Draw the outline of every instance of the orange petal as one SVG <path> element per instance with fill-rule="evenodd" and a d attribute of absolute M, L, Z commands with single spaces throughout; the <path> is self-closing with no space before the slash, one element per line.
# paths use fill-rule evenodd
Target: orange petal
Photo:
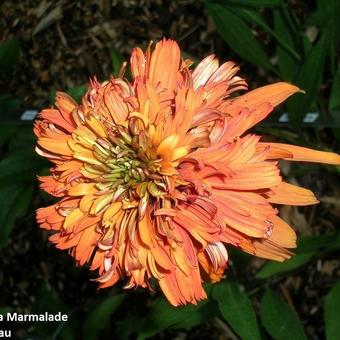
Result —
<path fill-rule="evenodd" d="M 70 149 L 68 144 L 69 136 L 65 135 L 59 135 L 58 138 L 46 137 L 40 137 L 38 141 L 38 144 L 45 149 L 51 152 L 59 154 L 65 156 L 72 156 L 72 152 Z"/>
<path fill-rule="evenodd" d="M 275 107 L 281 103 L 293 94 L 298 92 L 302 92 L 299 88 L 289 83 L 281 82 L 268 85 L 258 88 L 247 93 L 234 99 L 228 107 L 228 113 L 232 115 L 239 110 L 240 107 L 254 108 L 264 103 L 269 103 Z"/>
<path fill-rule="evenodd" d="M 214 188 L 219 189 L 242 190 L 248 191 L 249 190 L 255 190 L 267 188 L 276 187 L 281 181 L 278 168 L 274 165 L 266 162 L 259 163 L 238 165 L 231 165 L 230 168 L 232 172 L 231 178 L 226 178 L 223 182 L 219 181 L 218 183 L 216 176 L 207 178 L 208 183 Z"/>
<path fill-rule="evenodd" d="M 145 57 L 143 51 L 139 48 L 134 48 L 132 52 L 130 60 L 131 70 L 132 75 L 134 78 L 139 77 L 144 77 L 145 73 L 146 66 L 146 62 Z"/>
<path fill-rule="evenodd" d="M 55 101 L 56 99 L 56 105 L 60 110 L 71 113 L 77 106 L 77 104 L 73 99 L 72 97 L 71 97 L 67 94 L 63 92 L 59 92 L 59 90 L 56 94 Z"/>
<path fill-rule="evenodd" d="M 275 215 L 271 217 L 271 220 L 274 225 L 272 234 L 269 239 L 269 240 L 282 247 L 287 248 L 296 248 L 296 234 L 294 230 L 283 220 L 279 217 Z"/>
<path fill-rule="evenodd" d="M 149 77 L 153 84 L 157 84 L 160 83 L 161 87 L 165 88 L 170 91 L 174 89 L 176 85 L 177 76 L 180 63 L 180 52 L 178 44 L 174 41 L 164 39 L 156 44 L 155 50 L 152 54 L 150 64 Z"/>
<path fill-rule="evenodd" d="M 319 202 L 313 193 L 313 192 L 307 189 L 290 184 L 285 182 L 281 182 L 278 186 L 271 188 L 270 193 L 268 193 L 267 200 L 271 203 L 293 205 L 298 206 L 302 206 L 316 204 Z"/>
<path fill-rule="evenodd" d="M 281 150 L 288 152 L 293 156 L 291 157 L 282 157 L 285 159 L 292 161 L 298 161 L 313 162 L 329 164 L 340 165 L 340 155 L 336 154 L 336 153 L 320 151 L 298 146 L 286 144 L 276 143 L 260 143 L 257 145 L 264 147 L 269 146 L 272 153 L 276 152 L 279 159 Z"/>
<path fill-rule="evenodd" d="M 253 240 L 254 251 L 254 255 L 255 255 L 262 258 L 269 259 L 281 262 L 290 258 L 293 254 L 293 253 L 286 249 L 274 243 L 269 240 L 257 241 L 258 240 L 254 241 Z"/>
<path fill-rule="evenodd" d="M 63 92 L 57 92 L 56 95 L 55 99 L 57 108 L 59 109 L 62 116 L 70 125 L 75 126 L 75 123 L 73 118 L 72 115 L 73 110 L 78 106 L 76 102 L 67 94 Z"/>
<path fill-rule="evenodd" d="M 71 196 L 79 196 L 90 195 L 95 193 L 99 190 L 95 187 L 94 183 L 80 183 L 72 187 L 68 190 L 68 194 Z"/>
<path fill-rule="evenodd" d="M 286 150 L 278 148 L 279 147 L 274 146 L 270 146 L 266 143 L 259 142 L 256 146 L 256 153 L 259 154 L 265 152 L 266 152 L 266 154 L 265 159 L 270 160 L 286 159 L 290 159 L 293 158 L 293 157 L 292 153 Z"/>
<path fill-rule="evenodd" d="M 65 120 L 63 116 L 61 114 L 59 110 L 53 109 L 45 109 L 40 112 L 39 116 L 42 118 L 47 120 L 64 129 L 69 132 L 72 132 L 75 128 L 75 124 L 71 124 L 70 121 Z"/>

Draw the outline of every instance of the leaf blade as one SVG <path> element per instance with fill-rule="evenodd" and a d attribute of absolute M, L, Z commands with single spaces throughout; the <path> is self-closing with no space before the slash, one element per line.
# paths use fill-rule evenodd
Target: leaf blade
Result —
<path fill-rule="evenodd" d="M 340 282 L 337 282 L 332 288 L 325 298 L 324 305 L 324 317 L 325 321 L 326 339 L 329 340 L 335 340 L 339 338 L 340 330 L 339 316 L 340 294 Z"/>
<path fill-rule="evenodd" d="M 303 329 L 302 323 L 292 309 L 276 294 L 271 290 L 267 289 L 264 294 L 260 308 L 260 318 L 263 325 L 266 330 L 274 339 L 283 340 L 289 339 L 292 340 L 303 340 L 307 339 Z"/>
<path fill-rule="evenodd" d="M 222 38 L 229 46 L 233 50 L 242 58 L 256 65 L 272 71 L 275 70 L 271 64 L 269 58 L 259 42 L 255 38 L 251 30 L 241 18 L 230 11 L 227 6 L 224 6 L 220 4 L 209 1 L 205 1 L 205 5 L 208 12 L 215 22 L 217 29 Z"/>
<path fill-rule="evenodd" d="M 322 73 L 326 56 L 325 47 L 327 43 L 327 38 L 323 35 L 316 44 L 310 51 L 305 61 L 300 68 L 297 75 L 292 82 L 306 92 L 303 96 L 296 96 L 288 100 L 287 105 L 288 106 L 289 118 L 295 128 L 299 127 L 305 114 L 306 114 L 315 100 L 322 80 Z"/>
<path fill-rule="evenodd" d="M 18 58 L 20 53 L 19 40 L 15 37 L 13 38 L 8 40 L 0 44 L 0 72 L 2 73 L 7 72 L 13 67 L 16 62 Z"/>
<path fill-rule="evenodd" d="M 238 335 L 243 339 L 261 339 L 256 318 L 255 312 L 248 297 L 240 291 L 236 283 L 233 280 L 229 279 L 221 283 L 216 285 L 213 290 L 213 297 L 218 303 L 221 312 L 224 318 L 231 326 Z"/>
<path fill-rule="evenodd" d="M 84 322 L 83 327 L 83 332 L 84 338 L 89 339 L 97 339 L 100 332 L 105 328 L 106 324 L 111 316 L 119 307 L 123 302 L 125 298 L 125 294 L 117 294 L 115 295 L 106 297 L 101 301 L 95 305 L 87 315 Z"/>

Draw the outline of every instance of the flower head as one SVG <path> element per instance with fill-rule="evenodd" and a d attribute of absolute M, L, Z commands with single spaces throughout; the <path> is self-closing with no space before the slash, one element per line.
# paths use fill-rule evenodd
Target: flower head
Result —
<path fill-rule="evenodd" d="M 231 95 L 236 91 L 248 89 L 245 80 L 236 75 L 238 68 L 232 61 L 220 64 L 214 55 L 208 56 L 192 71 L 190 61 L 181 59 L 177 42 L 165 39 L 157 43 L 153 52 L 150 46 L 145 53 L 139 48 L 133 50 L 130 61 L 132 78 L 131 83 L 123 78 L 124 66 L 120 77 L 101 83 L 93 79 L 79 106 L 66 93 L 56 93 L 56 108 L 43 110 L 35 124 L 35 132 L 38 138 L 37 153 L 52 160 L 51 176 L 40 177 L 41 188 L 52 195 L 60 198 L 59 203 L 37 210 L 37 220 L 41 227 L 55 232 L 49 239 L 60 249 L 67 249 L 80 265 L 90 264 L 92 270 L 98 270 L 100 287 L 109 287 L 124 278 L 127 288 L 139 286 L 152 288 L 156 281 L 169 301 L 174 305 L 196 302 L 206 297 L 201 281 L 220 281 L 228 264 L 227 247 L 234 246 L 259 257 L 282 261 L 291 257 L 292 253 L 287 249 L 296 247 L 296 235 L 292 228 L 277 215 L 278 211 L 271 204 L 310 205 L 318 202 L 312 192 L 283 181 L 278 166 L 278 160 L 313 161 L 334 164 L 340 164 L 340 156 L 291 145 L 261 142 L 259 136 L 245 132 L 271 113 L 274 107 L 299 90 L 296 86 L 286 83 L 277 83 L 259 88 L 239 96 Z"/>

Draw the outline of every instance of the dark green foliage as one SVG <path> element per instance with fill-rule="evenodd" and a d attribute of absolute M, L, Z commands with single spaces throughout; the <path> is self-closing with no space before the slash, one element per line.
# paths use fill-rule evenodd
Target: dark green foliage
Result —
<path fill-rule="evenodd" d="M 303 327 L 301 322 L 295 312 L 275 293 L 269 289 L 265 291 L 262 301 L 260 309 L 260 316 L 262 324 L 266 330 L 273 338 L 273 339 L 282 340 L 290 339 L 295 340 L 303 340 L 307 339 L 304 333 Z"/>
<path fill-rule="evenodd" d="M 317 1 L 317 9 L 303 22 L 294 12 L 285 1 L 231 1 L 205 0 L 206 9 L 216 25 L 218 32 L 231 49 L 241 58 L 278 75 L 279 79 L 286 80 L 298 85 L 301 89 L 305 91 L 305 95 L 296 95 L 289 101 L 287 107 L 292 127 L 299 128 L 306 113 L 315 108 L 324 116 L 328 114 L 318 101 L 318 97 L 321 85 L 328 80 L 330 72 L 333 82 L 332 97 L 328 110 L 333 111 L 339 111 L 338 102 L 340 95 L 338 81 L 338 76 L 334 74 L 339 61 L 337 52 L 339 48 L 340 26 L 339 20 L 340 2 L 335 0 L 328 1 L 322 0 Z M 253 32 L 259 32 L 266 35 L 271 43 L 275 45 L 276 55 L 268 55 L 265 51 L 264 39 L 259 39 L 257 34 Z M 306 32 L 311 26 L 318 27 L 317 35 L 311 41 Z M 336 122 L 339 120 L 338 113 L 332 113 Z M 275 57 L 276 62 L 270 61 L 270 57 Z"/>
<path fill-rule="evenodd" d="M 273 68 L 266 53 L 260 43 L 256 39 L 250 29 L 240 16 L 235 15 L 228 7 L 220 4 L 207 1 L 206 6 L 208 12 L 212 17 L 216 24 L 219 33 L 229 46 L 242 58 L 254 64 L 265 68 L 269 70 Z"/>
<path fill-rule="evenodd" d="M 17 59 L 18 59 L 20 52 L 19 42 L 17 38 L 13 38 L 8 40 L 0 44 L 0 73 L 4 73 L 10 71 L 10 70 L 15 64 Z"/>
<path fill-rule="evenodd" d="M 125 295 L 123 294 L 115 294 L 117 295 L 109 296 L 99 301 L 94 305 L 90 306 L 88 314 L 87 314 L 83 324 L 83 338 L 89 339 L 98 339 L 100 332 L 108 326 L 111 315 L 117 310 L 124 301 Z"/>
<path fill-rule="evenodd" d="M 326 336 L 327 340 L 335 340 L 339 338 L 340 330 L 339 316 L 340 294 L 340 282 L 337 282 L 330 291 L 325 298 L 324 307 L 324 314 L 326 329 Z"/>
<path fill-rule="evenodd" d="M 220 311 L 224 318 L 242 339 L 255 339 L 253 340 L 261 339 L 259 329 L 257 324 L 256 315 L 250 300 L 245 293 L 241 292 L 236 282 L 235 283 L 231 278 L 217 285 L 213 290 L 213 298 L 217 301 Z"/>

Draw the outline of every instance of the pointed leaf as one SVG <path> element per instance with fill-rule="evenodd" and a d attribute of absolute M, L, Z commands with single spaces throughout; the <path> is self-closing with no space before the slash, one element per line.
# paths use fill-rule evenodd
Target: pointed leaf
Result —
<path fill-rule="evenodd" d="M 337 282 L 332 288 L 330 292 L 326 296 L 324 304 L 324 315 L 326 332 L 326 336 L 327 340 L 338 340 L 340 333 L 339 311 L 340 301 L 340 282 Z"/>
<path fill-rule="evenodd" d="M 219 314 L 219 311 L 216 303 L 214 302 L 209 302 L 203 306 L 199 309 L 190 314 L 189 316 L 173 326 L 170 328 L 177 329 L 184 329 L 189 330 L 194 327 L 198 325 L 206 322 Z"/>
<path fill-rule="evenodd" d="M 34 328 L 36 334 L 40 336 L 39 338 L 60 339 L 67 340 L 74 339 L 73 333 L 76 326 L 74 318 L 72 318 L 71 313 L 72 307 L 68 306 L 61 298 L 58 293 L 54 288 L 49 286 L 48 287 L 46 283 L 42 283 L 36 293 L 35 297 L 35 301 L 32 306 L 32 312 L 36 314 L 45 313 L 47 312 L 53 314 L 60 312 L 68 315 L 68 321 L 42 322 L 34 322 L 32 325 Z"/>
<path fill-rule="evenodd" d="M 288 102 L 289 117 L 294 127 L 299 127 L 305 114 L 307 113 L 318 93 L 321 83 L 322 75 L 325 59 L 325 53 L 326 37 L 323 35 L 309 53 L 305 61 L 299 70 L 297 76 L 292 82 L 307 93 L 303 95 L 298 95 L 292 98 Z"/>
<path fill-rule="evenodd" d="M 9 237 L 11 231 L 15 224 L 16 219 L 24 216 L 28 209 L 31 199 L 33 192 L 33 185 L 23 186 L 19 184 L 15 183 L 16 184 L 10 184 L 1 188 L 0 193 L 0 201 L 2 205 L 0 211 L 0 248 L 6 244 Z"/>
<path fill-rule="evenodd" d="M 272 290 L 268 289 L 265 293 L 263 297 L 260 309 L 260 315 L 261 321 L 263 325 L 266 330 L 274 339 L 281 340 L 302 340 L 307 339 L 305 335 L 303 327 L 301 322 L 298 317 L 292 309 L 276 294 Z"/>
<path fill-rule="evenodd" d="M 187 319 L 194 313 L 195 313 L 209 302 L 206 300 L 202 301 L 196 305 L 189 305 L 178 307 L 174 307 L 169 304 L 170 303 L 163 298 L 159 298 L 156 302 L 151 308 L 149 313 L 146 316 L 142 323 L 138 332 L 138 340 L 146 339 L 157 334 L 163 330 L 168 328 L 173 327 Z"/>
<path fill-rule="evenodd" d="M 112 67 L 112 72 L 116 78 L 118 76 L 120 69 L 124 61 L 124 59 L 122 55 L 119 50 L 112 46 L 110 50 Z"/>
<path fill-rule="evenodd" d="M 292 81 L 297 73 L 300 64 L 293 55 L 286 50 L 281 44 L 277 43 L 276 46 L 276 50 L 278 58 L 278 65 L 282 79 L 288 81 Z M 294 43 L 293 34 L 283 14 L 282 10 L 274 10 L 274 26 L 275 32 L 291 49 L 295 51 Z"/>
<path fill-rule="evenodd" d="M 339 67 L 334 77 L 331 93 L 329 103 L 329 110 L 335 121 L 340 123 L 340 67 Z"/>
<path fill-rule="evenodd" d="M 0 185 L 4 186 L 12 182 L 19 183 L 25 182 L 27 183 L 31 183 L 36 181 L 36 175 L 39 170 L 46 164 L 44 160 L 34 153 L 33 150 L 20 150 L 16 152 L 11 152 L 11 154 L 0 161 Z"/>
<path fill-rule="evenodd" d="M 282 0 L 228 0 L 229 3 L 241 6 L 261 7 L 272 7 L 279 6 L 282 2 Z"/>
<path fill-rule="evenodd" d="M 213 289 L 213 298 L 218 302 L 219 308 L 224 318 L 242 339 L 253 339 L 251 340 L 261 339 L 256 318 L 256 315 L 249 299 L 244 293 L 242 293 L 236 283 L 232 279 L 228 279 L 218 284 L 217 283 Z"/>
<path fill-rule="evenodd" d="M 81 103 L 81 100 L 85 93 L 86 93 L 87 87 L 84 85 L 80 86 L 71 88 L 67 91 L 70 95 L 77 103 Z M 55 94 L 54 95 L 55 97 Z"/>
<path fill-rule="evenodd" d="M 98 339 L 100 331 L 102 331 L 107 325 L 109 321 L 111 316 L 120 306 L 124 300 L 126 294 L 119 294 L 111 296 L 105 298 L 101 301 L 92 306 L 90 311 L 85 318 L 83 326 L 83 339 Z"/>
<path fill-rule="evenodd" d="M 340 2 L 337 0 L 317 0 L 317 10 L 310 15 L 306 22 L 306 26 L 314 25 L 319 27 L 321 31 L 328 35 L 330 39 L 331 45 L 335 46 L 338 44 L 340 37 L 340 27 L 339 23 L 340 9 Z"/>
<path fill-rule="evenodd" d="M 339 245 L 340 236 L 339 233 L 327 234 L 329 235 L 307 236 L 299 238 L 298 242 L 298 246 L 295 251 L 296 255 L 290 259 L 283 262 L 269 261 L 265 263 L 255 276 L 258 278 L 265 279 L 274 275 L 288 272 L 297 269 L 311 261 L 315 255 L 328 250 L 336 249 Z"/>
<path fill-rule="evenodd" d="M 20 52 L 19 43 L 18 39 L 14 37 L 14 38 L 11 39 L 4 42 L 0 44 L 0 73 L 6 72 L 10 70 L 10 69 L 16 62 L 19 56 Z"/>
<path fill-rule="evenodd" d="M 240 16 L 242 18 L 250 24 L 255 24 L 261 28 L 267 33 L 274 38 L 279 46 L 292 58 L 297 62 L 301 60 L 301 56 L 295 51 L 293 44 L 286 42 L 284 38 L 281 37 L 281 35 L 276 33 L 276 31 L 272 30 L 270 26 L 266 22 L 262 15 L 256 10 L 252 10 L 245 8 L 237 8 L 233 6 L 225 6 L 236 15 Z"/>
<path fill-rule="evenodd" d="M 270 261 L 266 262 L 256 275 L 257 278 L 265 279 L 274 275 L 291 271 L 300 267 L 304 265 L 310 261 L 313 257 L 315 252 L 311 252 L 309 253 L 297 254 L 290 259 L 283 262 Z"/>
<path fill-rule="evenodd" d="M 258 66 L 260 66 L 268 70 L 275 70 L 270 63 L 269 59 L 261 45 L 256 39 L 251 30 L 241 18 L 230 11 L 227 6 L 209 1 L 204 2 L 208 11 L 215 23 L 218 31 L 221 36 L 229 46 L 233 50 L 242 58 Z"/>

